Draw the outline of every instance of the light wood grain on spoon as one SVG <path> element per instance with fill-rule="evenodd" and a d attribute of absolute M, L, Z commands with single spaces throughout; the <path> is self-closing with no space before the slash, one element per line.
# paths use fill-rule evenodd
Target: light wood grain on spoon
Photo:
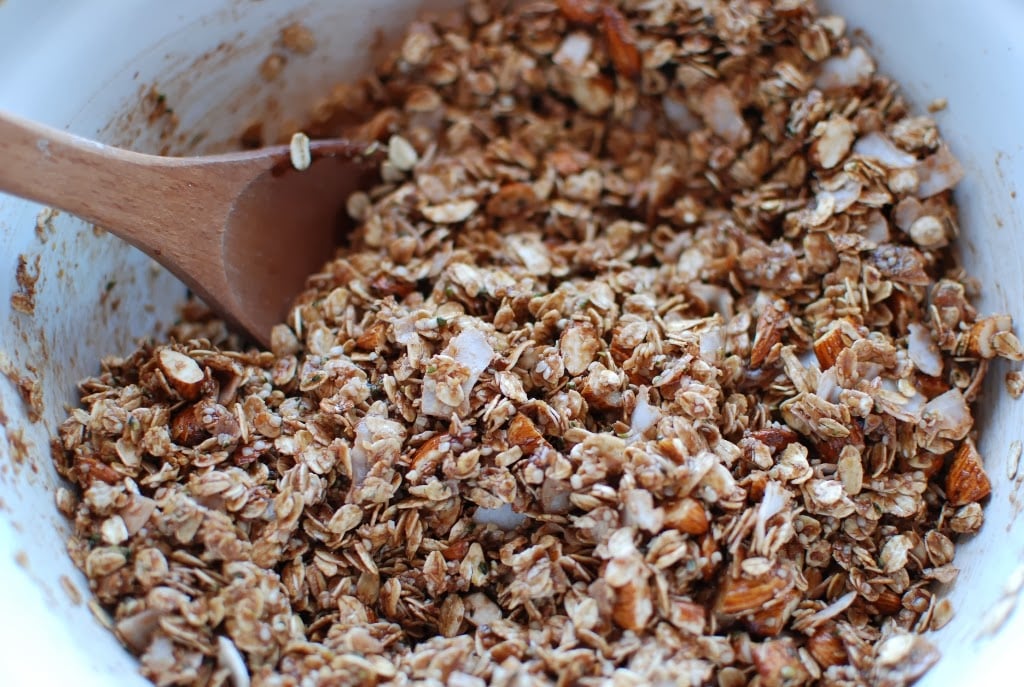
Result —
<path fill-rule="evenodd" d="M 313 164 L 301 173 L 291 166 L 288 146 L 214 156 L 173 158 L 143 154 L 107 146 L 0 111 L 0 191 L 50 205 L 105 228 L 154 258 L 177 276 L 223 317 L 266 346 L 273 325 L 283 320 L 290 303 L 302 288 L 306 278 L 332 257 L 347 197 L 351 192 L 372 183 L 382 154 L 364 145 L 342 140 L 319 141 L 311 144 Z"/>

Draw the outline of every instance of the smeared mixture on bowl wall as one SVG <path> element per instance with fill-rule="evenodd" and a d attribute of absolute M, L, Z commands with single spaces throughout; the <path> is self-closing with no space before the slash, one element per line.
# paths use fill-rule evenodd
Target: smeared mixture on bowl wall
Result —
<path fill-rule="evenodd" d="M 969 302 L 978 285 L 958 268 L 947 247 L 959 231 L 950 192 L 962 171 L 929 118 L 914 115 L 863 48 L 853 45 L 839 16 L 818 16 L 808 1 L 562 2 L 472 3 L 460 15 L 412 24 L 398 50 L 359 83 L 338 87 L 307 132 L 348 136 L 389 146 L 382 185 L 349 198 L 353 244 L 311 278 L 287 322 L 274 329 L 272 352 L 241 348 L 220 322 L 186 318 L 169 343 L 147 344 L 127 359 L 107 359 L 62 428 L 63 474 L 78 488 L 57 498 L 76 526 L 68 550 L 89 579 L 100 612 L 158 685 L 532 684 L 904 685 L 939 658 L 923 632 L 948 622 L 952 608 L 932 594 L 933 582 L 952 582 L 956 535 L 978 531 L 990 486 L 973 438 L 971 407 L 992 357 L 1023 358 L 1008 316 L 980 316 Z"/>

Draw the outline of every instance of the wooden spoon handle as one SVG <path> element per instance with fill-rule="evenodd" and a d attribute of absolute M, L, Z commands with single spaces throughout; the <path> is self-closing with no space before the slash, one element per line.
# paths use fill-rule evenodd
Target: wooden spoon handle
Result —
<path fill-rule="evenodd" d="M 154 199 L 167 199 L 167 185 L 180 180 L 162 158 L 135 153 L 93 141 L 8 114 L 0 111 L 0 190 L 65 211 L 115 232 L 122 238 L 150 253 L 155 247 L 143 235 L 158 230 L 164 223 L 154 216 Z"/>

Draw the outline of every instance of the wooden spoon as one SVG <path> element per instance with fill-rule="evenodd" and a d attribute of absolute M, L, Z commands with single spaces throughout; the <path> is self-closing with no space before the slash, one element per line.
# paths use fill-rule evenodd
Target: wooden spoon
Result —
<path fill-rule="evenodd" d="M 177 276 L 221 316 L 266 346 L 274 324 L 284 321 L 289 305 L 303 287 L 306 278 L 333 257 L 346 200 L 352 192 L 373 182 L 383 151 L 345 140 L 327 140 L 310 143 L 312 165 L 300 172 L 293 167 L 288 145 L 215 156 L 175 158 L 141 154 L 97 143 L 0 111 L 0 191 L 53 206 L 104 228 L 145 252 Z"/>

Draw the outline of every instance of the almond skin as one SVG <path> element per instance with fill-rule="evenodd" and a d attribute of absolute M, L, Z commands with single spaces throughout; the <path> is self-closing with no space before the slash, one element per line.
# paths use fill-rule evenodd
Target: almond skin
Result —
<path fill-rule="evenodd" d="M 848 347 L 848 344 L 839 328 L 833 328 L 817 339 L 813 344 L 815 355 L 823 371 L 828 369 L 833 366 L 841 351 Z"/>
<path fill-rule="evenodd" d="M 177 413 L 171 421 L 170 430 L 171 439 L 177 444 L 189 447 L 196 446 L 210 436 L 200 420 L 196 406 L 187 406 Z"/>
<path fill-rule="evenodd" d="M 525 454 L 529 454 L 535 451 L 542 445 L 546 443 L 541 433 L 531 419 L 519 412 L 510 422 L 508 432 L 508 439 L 510 443 L 521 448 Z"/>
<path fill-rule="evenodd" d="M 703 506 L 696 500 L 692 498 L 684 498 L 666 510 L 664 523 L 666 527 L 672 527 L 687 534 L 696 535 L 701 535 L 707 532 L 709 525 L 707 515 Z"/>
<path fill-rule="evenodd" d="M 824 669 L 836 665 L 841 665 L 848 662 L 848 656 L 842 640 L 830 629 L 821 628 L 807 640 L 806 647 L 818 664 Z"/>
<path fill-rule="evenodd" d="M 968 438 L 961 445 L 951 465 L 946 478 L 945 488 L 948 501 L 952 506 L 961 506 L 982 500 L 991 493 L 991 484 L 982 464 L 982 459 L 973 442 Z"/>
<path fill-rule="evenodd" d="M 628 24 L 622 14 L 616 8 L 605 6 L 603 10 L 603 28 L 608 47 L 609 55 L 616 70 L 623 77 L 632 79 L 638 77 L 641 71 L 642 63 L 640 53 L 630 32 Z"/>

